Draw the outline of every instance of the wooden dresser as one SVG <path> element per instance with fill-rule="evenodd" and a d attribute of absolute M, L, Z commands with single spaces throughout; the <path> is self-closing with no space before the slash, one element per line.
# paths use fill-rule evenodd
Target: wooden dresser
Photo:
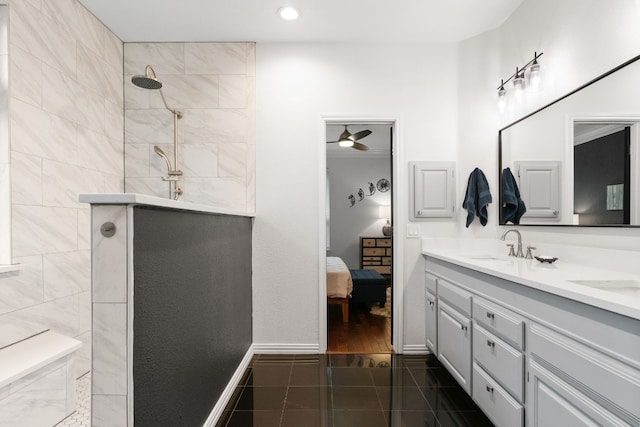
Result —
<path fill-rule="evenodd" d="M 392 237 L 360 237 L 360 269 L 370 269 L 375 270 L 382 275 L 386 277 L 389 282 L 392 274 Z"/>

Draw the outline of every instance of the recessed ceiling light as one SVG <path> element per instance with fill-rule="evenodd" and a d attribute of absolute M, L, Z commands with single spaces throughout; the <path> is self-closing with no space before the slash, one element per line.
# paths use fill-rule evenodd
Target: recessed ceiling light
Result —
<path fill-rule="evenodd" d="M 299 13 L 297 9 L 291 6 L 285 6 L 280 8 L 279 8 L 277 13 L 282 19 L 289 20 L 294 20 L 298 18 L 299 17 Z"/>

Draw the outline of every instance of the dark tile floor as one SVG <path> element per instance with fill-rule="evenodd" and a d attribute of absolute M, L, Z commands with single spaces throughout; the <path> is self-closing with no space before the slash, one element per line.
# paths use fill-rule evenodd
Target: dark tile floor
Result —
<path fill-rule="evenodd" d="M 434 356 L 413 356 L 382 354 L 363 355 L 342 354 L 338 355 L 298 355 L 292 356 L 256 355 L 216 427 L 386 427 L 409 427 L 418 426 L 441 427 L 481 427 L 493 425 Z"/>

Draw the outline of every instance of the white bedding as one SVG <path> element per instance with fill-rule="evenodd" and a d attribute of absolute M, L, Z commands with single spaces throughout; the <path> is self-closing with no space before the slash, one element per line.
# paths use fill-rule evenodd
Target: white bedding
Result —
<path fill-rule="evenodd" d="M 327 257 L 327 296 L 334 298 L 342 298 L 351 297 L 353 286 L 351 275 L 348 268 L 341 258 L 337 257 Z"/>

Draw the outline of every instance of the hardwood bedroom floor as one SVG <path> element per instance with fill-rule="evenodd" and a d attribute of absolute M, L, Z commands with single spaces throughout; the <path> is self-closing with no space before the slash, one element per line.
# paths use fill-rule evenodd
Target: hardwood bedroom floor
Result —
<path fill-rule="evenodd" d="M 340 306 L 332 305 L 328 306 L 328 337 L 327 354 L 359 354 L 368 353 L 389 354 L 394 352 L 391 343 L 391 318 L 369 314 L 370 308 L 362 304 L 350 304 L 349 311 L 349 322 L 343 324 Z"/>

